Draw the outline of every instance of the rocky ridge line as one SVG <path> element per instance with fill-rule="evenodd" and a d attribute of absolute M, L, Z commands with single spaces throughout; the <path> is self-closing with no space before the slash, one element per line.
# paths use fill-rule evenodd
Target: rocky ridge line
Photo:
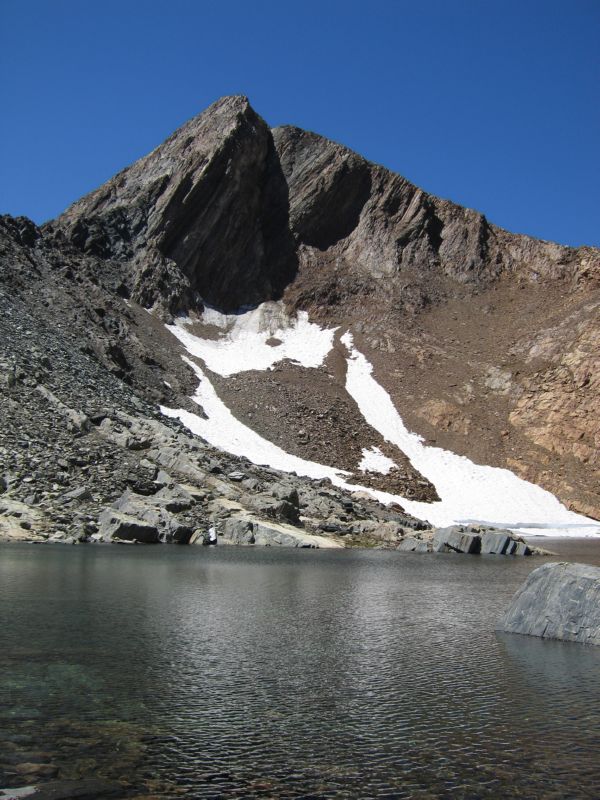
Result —
<path fill-rule="evenodd" d="M 288 126 L 271 131 L 242 96 L 222 99 L 178 130 L 162 145 L 40 229 L 27 220 L 4 218 L 0 222 L 0 287 L 4 287 L 7 326 L 6 353 L 7 375 L 14 366 L 11 337 L 27 336 L 19 327 L 19 315 L 31 314 L 33 334 L 65 325 L 72 346 L 116 379 L 115 393 L 127 387 L 140 402 L 199 410 L 188 401 L 195 387 L 194 373 L 177 357 L 181 350 L 160 324 L 172 311 L 200 309 L 205 301 L 227 310 L 282 296 L 290 309 L 303 308 L 323 323 L 350 326 L 386 387 L 416 431 L 422 424 L 429 438 L 479 461 L 508 467 L 556 492 L 571 508 L 600 517 L 597 456 L 600 446 L 594 343 L 598 333 L 596 309 L 600 293 L 600 259 L 595 248 L 569 248 L 508 233 L 488 223 L 483 216 L 422 192 L 404 179 L 319 136 Z M 534 328 L 503 352 L 492 344 L 508 329 L 532 317 Z M 67 408 L 72 384 L 61 378 L 54 386 L 41 382 Z M 573 323 L 541 331 L 541 321 L 547 309 Z M 489 353 L 478 350 L 480 332 L 492 324 Z M 505 308 L 516 309 L 509 324 L 502 314 Z M 503 297 L 500 313 L 487 313 Z M 534 338 L 547 336 L 537 351 Z M 404 376 L 416 366 L 408 383 Z"/>

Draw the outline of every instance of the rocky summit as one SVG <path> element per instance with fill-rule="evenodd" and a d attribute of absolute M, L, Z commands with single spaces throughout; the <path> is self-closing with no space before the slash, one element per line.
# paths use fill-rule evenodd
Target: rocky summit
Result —
<path fill-rule="evenodd" d="M 243 97 L 224 97 L 178 130 L 159 147 L 40 228 L 25 218 L 0 217 L 0 538 L 36 541 L 200 542 L 212 526 L 223 542 L 307 547 L 373 545 L 415 550 L 450 549 L 456 552 L 527 552 L 511 532 L 463 528 L 452 536 L 433 532 L 433 509 L 444 500 L 441 484 L 369 416 L 350 389 L 350 361 L 365 363 L 410 430 L 420 434 L 426 446 L 466 457 L 475 464 L 504 469 L 551 492 L 569 511 L 600 520 L 600 251 L 590 247 L 571 248 L 505 232 L 479 213 L 424 193 L 405 179 L 316 134 L 286 126 L 272 130 Z M 268 309 L 272 350 L 286 346 L 277 332 L 299 319 L 330 336 L 330 346 L 313 365 L 286 354 L 267 365 L 223 370 L 204 355 L 213 346 L 224 360 L 234 327 L 249 309 Z M 256 445 L 224 444 L 218 435 L 228 425 L 242 425 Z M 256 454 L 265 442 L 288 459 L 289 469 Z M 208 399 L 231 415 L 210 432 L 201 425 L 216 420 Z M 474 515 L 451 523 L 490 522 Z M 205 350 L 194 353 L 194 336 Z M 188 327 L 175 336 L 182 319 Z M 197 397 L 199 375 L 204 395 Z"/>

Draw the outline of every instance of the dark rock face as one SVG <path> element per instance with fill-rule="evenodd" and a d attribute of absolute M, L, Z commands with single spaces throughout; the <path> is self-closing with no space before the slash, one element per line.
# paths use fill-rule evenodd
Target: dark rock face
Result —
<path fill-rule="evenodd" d="M 338 280 L 351 271 L 369 278 L 384 308 L 402 308 L 414 311 L 469 286 L 480 288 L 488 285 L 500 276 L 520 269 L 528 275 L 569 275 L 578 268 L 576 250 L 508 233 L 488 223 L 482 214 L 427 194 L 396 174 L 366 161 L 348 149 L 324 138 L 292 127 L 274 129 L 273 135 L 289 190 L 290 202 L 290 224 L 296 239 L 308 249 L 300 252 L 299 282 L 294 296 L 299 305 L 307 304 L 310 298 L 303 290 L 315 292 L 331 278 L 328 265 L 335 262 Z M 330 300 L 347 302 L 349 297 L 329 293 Z"/>
<path fill-rule="evenodd" d="M 245 97 L 231 97 L 222 99 L 182 127 L 161 146 L 91 194 L 74 204 L 56 221 L 59 228 L 83 252 L 130 261 L 128 280 L 133 298 L 145 305 L 160 304 L 173 311 L 196 306 L 201 298 L 228 311 L 280 295 L 295 273 L 296 260 L 288 224 L 288 191 L 268 126 L 251 108 Z"/>
<path fill-rule="evenodd" d="M 433 552 L 453 552 L 470 554 L 531 555 L 537 550 L 527 545 L 526 542 L 509 530 L 491 528 L 484 526 L 452 526 L 435 530 L 433 541 Z"/>
<path fill-rule="evenodd" d="M 358 224 L 361 212 L 371 193 L 371 166 L 358 155 L 317 135 L 292 127 L 285 127 L 274 130 L 275 142 L 285 178 L 288 184 L 291 198 L 290 223 L 293 232 L 302 243 L 325 250 L 351 234 Z"/>
<path fill-rule="evenodd" d="M 600 645 L 600 567 L 564 563 L 547 563 L 533 571 L 514 596 L 508 610 L 498 623 L 497 629 L 502 631 L 590 644 Z"/>
<path fill-rule="evenodd" d="M 467 526 L 455 525 L 447 527 L 435 529 L 404 538 L 396 548 L 398 551 L 425 553 L 455 553 L 475 555 L 515 555 L 526 556 L 538 554 L 548 555 L 551 553 L 535 547 L 531 547 L 522 539 L 509 530 L 473 525 Z"/>
<path fill-rule="evenodd" d="M 137 542 L 145 544 L 154 544 L 159 542 L 159 532 L 156 526 L 124 513 L 118 511 L 106 510 L 99 516 L 99 530 L 97 536 L 105 541 L 120 541 Z"/>
<path fill-rule="evenodd" d="M 326 296 L 332 305 L 347 301 L 348 287 L 339 292 L 325 291 L 331 276 L 327 265 L 334 259 L 341 281 L 350 275 L 371 285 L 387 308 L 418 309 L 447 295 L 461 285 L 485 286 L 502 274 L 523 268 L 528 275 L 569 275 L 579 266 L 575 250 L 510 234 L 489 224 L 483 215 L 429 195 L 387 169 L 371 164 L 345 147 L 292 126 L 270 130 L 244 97 L 225 97 L 180 128 L 157 149 L 75 204 L 45 230 L 61 235 L 86 254 L 123 262 L 124 291 L 146 306 L 156 304 L 171 311 L 193 308 L 202 300 L 228 311 L 278 297 L 299 276 L 293 298 L 296 305 L 307 305 L 311 295 Z M 377 289 L 377 280 L 394 280 Z M 22 235 L 29 241 L 34 234 L 25 230 Z"/>

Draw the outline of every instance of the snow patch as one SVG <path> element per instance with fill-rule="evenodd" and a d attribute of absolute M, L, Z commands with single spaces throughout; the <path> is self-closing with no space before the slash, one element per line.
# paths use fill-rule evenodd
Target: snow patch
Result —
<path fill-rule="evenodd" d="M 273 443 L 267 440 L 238 420 L 233 415 L 217 394 L 209 379 L 198 365 L 186 358 L 184 360 L 192 367 L 200 381 L 199 385 L 192 399 L 204 409 L 207 419 L 181 409 L 176 410 L 161 406 L 160 411 L 167 416 L 178 418 L 187 428 L 213 445 L 232 454 L 246 457 L 255 464 L 268 466 L 287 472 L 292 472 L 316 479 L 329 478 L 334 482 L 344 485 L 342 476 L 349 473 L 291 455 Z"/>
<path fill-rule="evenodd" d="M 299 312 L 297 318 L 289 319 L 281 303 L 263 303 L 254 309 L 231 315 L 226 315 L 211 308 L 204 309 L 200 322 L 217 328 L 222 332 L 217 339 L 204 339 L 193 334 L 189 329 L 195 322 L 188 317 L 178 318 L 173 325 L 166 326 L 181 342 L 190 354 L 201 359 L 211 371 L 225 377 L 245 371 L 270 369 L 277 362 L 287 359 L 308 368 L 315 368 L 321 365 L 332 347 L 335 329 L 324 329 L 309 321 L 307 312 Z"/>
<path fill-rule="evenodd" d="M 378 447 L 374 446 L 370 448 L 363 448 L 362 453 L 362 458 L 358 466 L 359 470 L 363 472 L 375 472 L 386 475 L 393 469 L 397 467 L 396 463 L 391 459 L 384 455 Z"/>
<path fill-rule="evenodd" d="M 436 526 L 455 524 L 482 523 L 542 536 L 591 536 L 600 534 L 600 525 L 595 521 L 566 509 L 552 494 L 504 469 L 474 464 L 468 459 L 437 447 L 426 447 L 421 436 L 408 431 L 385 389 L 373 377 L 371 364 L 355 347 L 350 332 L 340 338 L 348 351 L 346 389 L 356 402 L 367 423 L 403 451 L 417 470 L 434 484 L 441 499 L 434 503 L 424 503 L 347 482 L 351 473 L 291 455 L 235 418 L 218 396 L 208 377 L 198 365 L 185 357 L 199 379 L 199 385 L 192 399 L 204 409 L 208 419 L 181 409 L 160 408 L 165 415 L 178 418 L 192 431 L 214 446 L 232 454 L 245 457 L 257 464 L 316 479 L 329 478 L 335 486 L 351 491 L 365 491 L 383 503 L 398 503 L 409 513 Z M 226 315 L 207 307 L 199 321 L 219 331 L 217 339 L 204 339 L 191 332 L 192 318 L 180 318 L 167 328 L 177 337 L 192 356 L 202 359 L 210 370 L 225 377 L 248 370 L 266 370 L 285 358 L 309 368 L 320 366 L 332 348 L 336 329 L 323 329 L 310 322 L 306 313 L 300 312 L 296 319 L 288 319 L 282 304 L 272 302 L 235 314 Z M 387 474 L 396 465 L 377 448 L 364 449 L 359 469 Z"/>
<path fill-rule="evenodd" d="M 478 465 L 466 458 L 443 449 L 424 445 L 422 437 L 408 431 L 385 389 L 373 377 L 371 363 L 354 347 L 352 335 L 346 332 L 340 339 L 348 350 L 346 388 L 357 404 L 366 421 L 389 441 L 399 447 L 407 456 L 415 468 L 435 485 L 441 501 L 433 503 L 417 502 L 383 492 L 370 491 L 384 502 L 397 501 L 411 514 L 439 526 L 472 522 L 486 523 L 495 526 L 519 529 L 524 532 L 532 528 L 540 535 L 600 535 L 600 526 L 594 520 L 570 511 L 550 493 L 538 486 L 519 478 L 509 470 Z"/>

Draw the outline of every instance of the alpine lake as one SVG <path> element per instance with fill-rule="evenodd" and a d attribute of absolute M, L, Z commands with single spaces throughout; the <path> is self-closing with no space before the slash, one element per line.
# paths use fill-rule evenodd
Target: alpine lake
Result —
<path fill-rule="evenodd" d="M 98 779 L 98 798 L 103 798 L 103 781 L 123 798 L 562 798 L 600 798 L 600 648 L 495 632 L 496 621 L 529 572 L 548 560 L 568 560 L 600 565 L 600 540 L 541 541 L 560 558 L 430 555 L 371 550 L 327 551 L 232 547 L 0 545 L 0 787 L 25 787 L 60 780 Z"/>

